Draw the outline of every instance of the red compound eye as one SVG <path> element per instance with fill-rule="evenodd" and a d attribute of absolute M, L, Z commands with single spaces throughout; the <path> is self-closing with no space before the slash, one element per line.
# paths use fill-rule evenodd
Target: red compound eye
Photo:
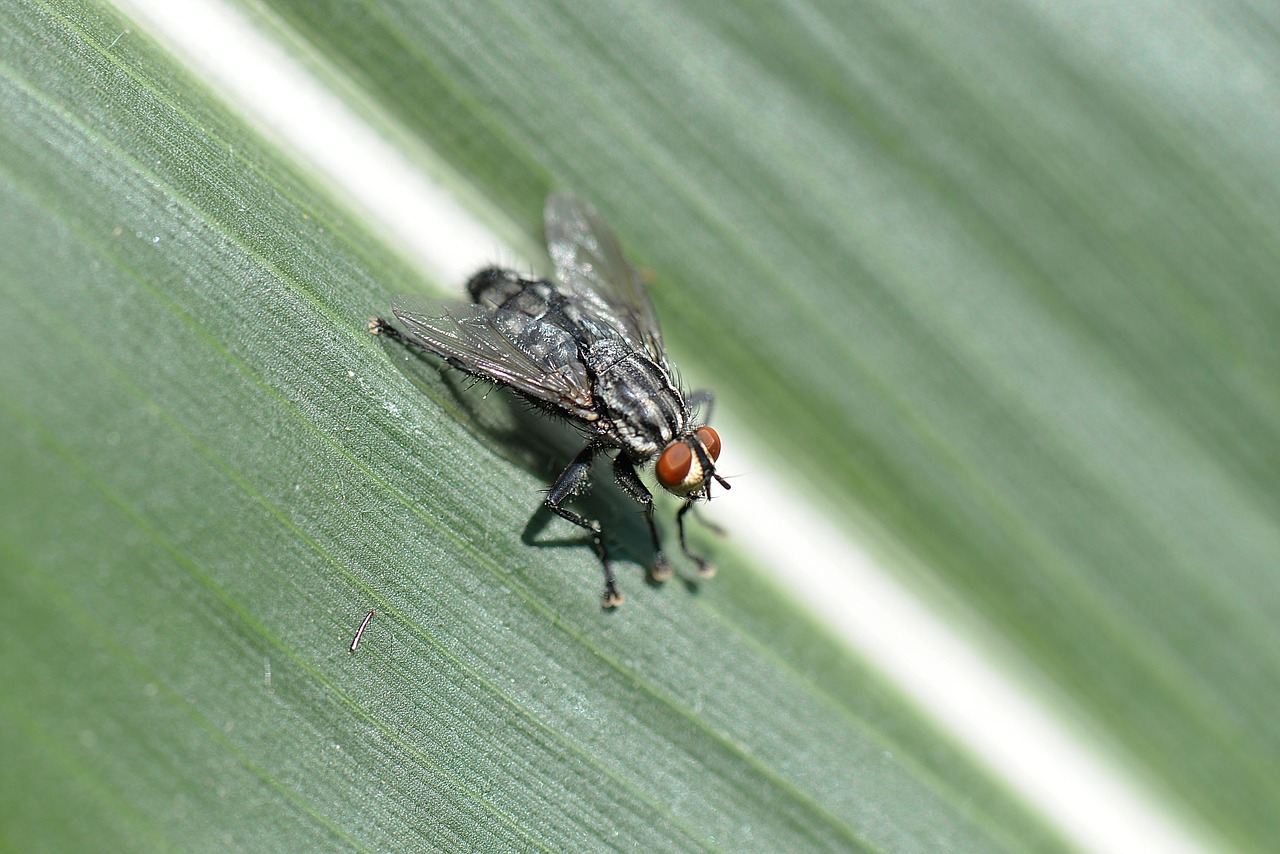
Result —
<path fill-rule="evenodd" d="M 679 441 L 671 444 L 661 454 L 656 465 L 656 474 L 659 481 L 665 488 L 674 488 L 681 485 L 689 473 L 693 459 L 693 453 L 685 442 Z"/>
<path fill-rule="evenodd" d="M 698 438 L 706 448 L 707 452 L 713 461 L 718 460 L 721 448 L 721 443 L 720 438 L 715 430 L 708 426 L 702 426 L 697 429 L 696 434 Z"/>

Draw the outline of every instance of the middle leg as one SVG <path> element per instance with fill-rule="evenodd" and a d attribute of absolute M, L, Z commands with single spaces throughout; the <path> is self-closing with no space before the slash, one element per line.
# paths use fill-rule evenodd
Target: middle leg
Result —
<path fill-rule="evenodd" d="M 614 472 L 616 481 L 627 494 L 644 508 L 644 517 L 649 530 L 654 550 L 654 561 L 652 569 L 652 576 L 655 581 L 665 581 L 671 578 L 673 571 L 672 566 L 663 552 L 654 517 L 654 503 L 652 495 L 638 475 L 632 462 L 620 452 L 614 462 Z"/>
<path fill-rule="evenodd" d="M 581 493 L 586 489 L 589 473 L 594 457 L 601 450 L 596 444 L 591 444 L 578 454 L 556 480 L 548 492 L 545 504 L 552 512 L 586 530 L 602 564 L 605 576 L 605 590 L 601 606 L 609 610 L 622 604 L 623 598 L 616 588 L 612 567 L 604 542 L 600 522 L 586 517 L 562 506 L 563 502 Z"/>

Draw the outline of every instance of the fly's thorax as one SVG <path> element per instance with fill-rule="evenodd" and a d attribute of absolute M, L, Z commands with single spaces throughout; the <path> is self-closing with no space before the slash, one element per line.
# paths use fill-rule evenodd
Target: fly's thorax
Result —
<path fill-rule="evenodd" d="M 608 434 L 634 458 L 647 460 L 657 455 L 685 430 L 687 408 L 682 395 L 664 367 L 617 339 L 605 339 L 594 343 L 585 354 L 585 361 L 594 376 L 594 398 L 603 418 L 609 426 Z"/>

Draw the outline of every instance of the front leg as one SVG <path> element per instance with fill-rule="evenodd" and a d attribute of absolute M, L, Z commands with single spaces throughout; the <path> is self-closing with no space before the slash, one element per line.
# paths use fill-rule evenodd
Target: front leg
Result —
<path fill-rule="evenodd" d="M 716 567 L 711 561 L 690 551 L 686 543 L 684 520 L 685 515 L 694 505 L 695 499 L 687 499 L 677 513 L 677 520 L 679 540 L 683 553 L 697 564 L 699 575 L 705 578 L 709 578 L 715 575 Z"/>
<path fill-rule="evenodd" d="M 651 575 L 655 581 L 665 581 L 671 578 L 673 571 L 672 566 L 663 551 L 654 519 L 654 503 L 652 495 L 638 475 L 633 464 L 622 452 L 614 460 L 614 472 L 616 481 L 627 494 L 644 508 L 644 517 L 649 529 L 654 549 L 654 562 Z"/>
<path fill-rule="evenodd" d="M 557 515 L 583 528 L 589 533 L 592 543 L 603 566 L 605 577 L 605 590 L 601 606 L 609 610 L 622 604 L 623 598 L 616 588 L 611 565 L 603 539 L 601 524 L 596 520 L 592 520 L 561 506 L 563 502 L 581 493 L 586 488 L 589 472 L 595 455 L 601 450 L 599 446 L 591 444 L 578 454 L 552 485 L 545 501 L 547 508 Z"/>
<path fill-rule="evenodd" d="M 700 389 L 689 393 L 685 398 L 686 404 L 690 410 L 697 410 L 697 423 L 705 425 L 710 423 L 715 401 L 714 395 L 710 390 Z"/>

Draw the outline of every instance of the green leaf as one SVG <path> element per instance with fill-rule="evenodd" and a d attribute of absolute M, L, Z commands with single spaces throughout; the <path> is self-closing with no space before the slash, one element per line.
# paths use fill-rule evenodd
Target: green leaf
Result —
<path fill-rule="evenodd" d="M 1277 86 L 1277 17 L 1257 6 L 1134 4 L 693 4 L 323 3 L 273 0 L 267 5 L 391 114 L 534 227 L 538 200 L 548 186 L 569 185 L 599 201 L 638 259 L 656 272 L 655 297 L 681 364 L 693 364 L 826 509 L 856 531 L 866 513 L 1026 654 L 1150 777 L 1243 848 L 1271 849 L 1280 830 L 1280 627 L 1280 455 L 1278 226 L 1280 127 L 1270 103 Z"/>
<path fill-rule="evenodd" d="M 589 550 L 561 525 L 521 538 L 549 473 L 565 460 L 566 435 L 533 433 L 519 409 L 482 396 L 366 333 L 365 322 L 397 290 L 428 286 L 297 164 L 261 139 L 131 24 L 96 4 L 18 1 L 0 9 L 0 410 L 0 614 L 9 640 L 0 667 L 0 842 L 21 850 L 649 849 L 1055 850 L 1056 836 L 812 621 L 727 542 L 714 544 L 723 577 L 699 587 L 646 588 L 639 565 L 623 561 L 625 610 L 600 613 L 598 567 Z M 604 494 L 598 504 L 631 556 L 644 556 L 644 527 L 621 496 Z M 713 328 L 716 358 L 741 358 L 747 343 L 727 349 L 751 313 Z M 725 296 L 722 271 L 715 297 L 672 326 L 686 341 Z M 368 608 L 378 609 L 357 655 L 346 651 L 352 631 Z M 470 168 L 499 165 L 497 147 L 473 150 Z M 643 246 L 638 211 L 624 218 L 628 240 Z M 766 377 L 747 374 L 728 392 L 740 398 Z M 796 410 L 804 437 L 824 413 Z M 663 308 L 681 313 L 668 285 Z"/>

